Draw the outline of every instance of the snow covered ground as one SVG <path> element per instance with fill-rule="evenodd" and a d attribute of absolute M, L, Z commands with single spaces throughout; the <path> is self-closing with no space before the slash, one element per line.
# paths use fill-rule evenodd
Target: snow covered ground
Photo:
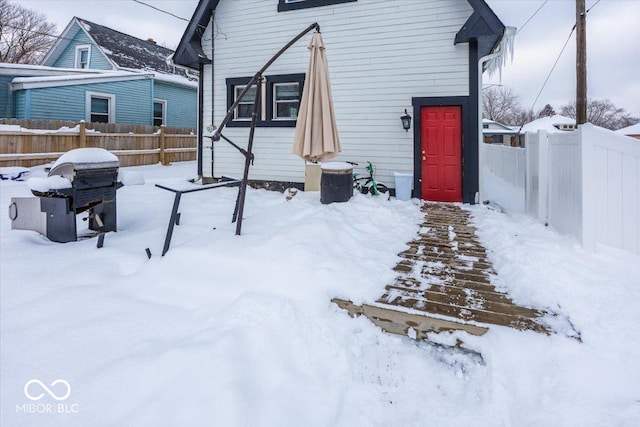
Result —
<path fill-rule="evenodd" d="M 484 362 L 470 354 L 455 352 L 406 338 L 384 334 L 364 318 L 351 318 L 329 302 L 333 296 L 371 302 L 393 278 L 397 255 L 416 234 L 421 217 L 417 201 L 385 201 L 359 195 L 347 203 L 321 205 L 318 193 L 299 192 L 294 196 L 261 190 L 249 190 L 242 236 L 235 236 L 230 219 L 237 190 L 225 188 L 183 195 L 181 225 L 176 228 L 171 249 L 163 259 L 160 255 L 174 194 L 154 187 L 194 177 L 195 163 L 126 168 L 144 175 L 146 183 L 118 189 L 118 233 L 108 233 L 103 249 L 96 249 L 96 238 L 65 244 L 53 243 L 32 231 L 11 231 L 7 214 L 0 216 L 0 288 L 1 426 L 638 426 L 640 408 L 640 257 L 601 246 L 596 253 L 585 252 L 574 239 L 558 234 L 527 217 L 500 213 L 482 206 L 467 206 L 500 276 L 499 283 L 518 303 L 551 308 L 568 316 L 582 335 L 583 343 L 560 335 L 548 336 L 493 326 L 484 337 L 462 336 L 467 346 L 483 354 Z M 1 181 L 0 205 L 7 208 L 11 197 L 30 196 L 26 182 Z M 34 169 L 31 176 L 46 176 L 41 169 Z M 144 251 L 148 246 L 154 255 L 149 261 Z"/>

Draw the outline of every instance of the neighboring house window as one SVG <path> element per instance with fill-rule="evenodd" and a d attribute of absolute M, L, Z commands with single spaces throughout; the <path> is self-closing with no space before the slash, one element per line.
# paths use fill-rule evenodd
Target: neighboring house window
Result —
<path fill-rule="evenodd" d="M 115 95 L 93 92 L 86 92 L 86 120 L 90 122 L 107 123 L 115 123 Z"/>
<path fill-rule="evenodd" d="M 167 101 L 165 100 L 154 99 L 153 106 L 153 125 L 156 126 L 166 125 L 166 109 Z"/>
<path fill-rule="evenodd" d="M 489 127 L 489 125 L 488 124 L 484 124 L 482 125 L 483 129 L 488 129 Z"/>
<path fill-rule="evenodd" d="M 76 55 L 75 68 L 84 69 L 88 69 L 90 65 L 90 61 L 91 45 L 77 45 L 76 48 Z"/>
<path fill-rule="evenodd" d="M 263 90 L 260 97 L 260 104 L 258 110 L 258 118 L 257 125 L 263 127 L 295 127 L 305 78 L 305 74 L 289 74 L 285 75 L 278 75 L 266 76 L 262 86 Z M 249 126 L 253 109 L 256 90 L 255 85 L 245 95 L 234 112 L 233 119 L 229 122 L 228 126 Z M 231 106 L 252 78 L 231 78 L 227 79 L 227 109 Z"/>
<path fill-rule="evenodd" d="M 358 1 L 356 0 L 279 0 L 278 7 L 278 12 L 303 9 L 317 7 L 332 5 Z"/>

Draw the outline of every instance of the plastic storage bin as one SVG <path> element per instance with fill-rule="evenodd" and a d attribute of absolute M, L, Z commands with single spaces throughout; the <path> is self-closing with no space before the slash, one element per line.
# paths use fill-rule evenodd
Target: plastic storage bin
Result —
<path fill-rule="evenodd" d="M 395 184 L 396 199 L 405 201 L 411 199 L 411 191 L 413 178 L 413 174 L 409 172 L 394 172 Z"/>

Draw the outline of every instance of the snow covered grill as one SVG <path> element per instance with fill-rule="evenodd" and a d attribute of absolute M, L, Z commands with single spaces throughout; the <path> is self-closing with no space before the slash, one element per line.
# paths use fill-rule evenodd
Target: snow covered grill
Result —
<path fill-rule="evenodd" d="M 52 241 L 64 243 L 77 240 L 76 215 L 88 211 L 88 228 L 101 234 L 100 247 L 102 243 L 102 233 L 117 230 L 116 211 L 116 190 L 122 186 L 118 181 L 119 162 L 116 156 L 103 149 L 94 148 L 72 150 L 60 157 L 52 167 L 47 178 L 32 178 L 28 182 L 33 194 L 38 197 L 39 203 L 13 200 L 10 209 L 10 216 L 12 220 L 12 228 L 38 230 Z M 46 218 L 40 220 L 34 219 L 40 213 L 44 214 Z M 39 212 L 30 212 L 34 210 L 39 204 Z M 30 225 L 26 227 L 20 226 L 25 222 Z"/>

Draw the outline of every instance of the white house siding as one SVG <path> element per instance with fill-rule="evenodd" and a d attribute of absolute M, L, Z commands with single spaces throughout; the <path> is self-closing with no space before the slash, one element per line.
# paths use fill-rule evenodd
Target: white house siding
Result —
<path fill-rule="evenodd" d="M 473 12 L 467 0 L 360 0 L 356 2 L 277 13 L 277 0 L 251 0 L 235 1 L 221 0 L 216 11 L 214 125 L 218 124 L 227 112 L 226 78 L 252 76 L 276 52 L 301 31 L 314 22 L 319 22 L 326 47 L 338 128 L 343 151 L 336 159 L 362 163 L 369 160 L 376 165 L 378 180 L 393 185 L 393 171 L 413 171 L 413 133 L 402 130 L 400 118 L 405 109 L 412 112 L 412 97 L 465 96 L 469 94 L 468 44 L 454 45 L 455 35 Z M 250 179 L 304 182 L 304 161 L 290 153 L 294 128 L 257 128 L 254 142 L 255 164 L 251 169 Z M 265 75 L 306 73 L 309 59 L 307 45 L 310 39 L 308 34 L 293 46 L 269 68 Z M 222 141 L 215 144 L 215 176 L 240 176 L 243 166 L 243 156 Z M 211 75 L 205 69 L 204 125 L 211 124 Z M 248 138 L 249 128 L 226 128 L 223 134 L 244 147 Z M 211 176 L 210 151 L 204 149 L 204 176 Z M 202 39 L 205 53 L 211 53 L 210 25 Z"/>

